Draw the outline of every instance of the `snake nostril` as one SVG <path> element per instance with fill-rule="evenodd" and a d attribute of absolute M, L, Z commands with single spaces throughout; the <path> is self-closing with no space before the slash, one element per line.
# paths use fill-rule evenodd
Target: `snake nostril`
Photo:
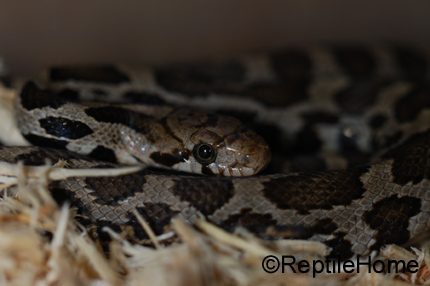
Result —
<path fill-rule="evenodd" d="M 237 157 L 237 161 L 240 165 L 245 166 L 246 166 L 252 162 L 252 156 L 245 154 L 241 154 L 241 155 Z"/>

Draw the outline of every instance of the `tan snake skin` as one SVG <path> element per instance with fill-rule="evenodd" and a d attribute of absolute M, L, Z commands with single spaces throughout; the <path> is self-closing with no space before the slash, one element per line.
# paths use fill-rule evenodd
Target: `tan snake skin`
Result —
<path fill-rule="evenodd" d="M 287 137 L 301 128 L 323 136 L 318 138 L 322 143 L 313 152 L 328 151 L 335 155 L 347 146 L 351 158 L 363 157 L 367 161 L 368 155 L 385 147 L 393 146 L 375 163 L 333 171 L 267 175 L 239 178 L 196 176 L 171 174 L 148 170 L 126 176 L 99 178 L 76 178 L 51 183 L 50 190 L 59 203 L 69 199 L 80 214 L 88 218 L 87 225 L 95 227 L 94 235 L 105 242 L 110 238 L 100 230 L 105 225 L 117 231 L 126 230 L 131 241 L 140 242 L 149 239 L 130 210 L 135 209 L 146 219 L 157 235 L 164 234 L 172 216 L 180 215 L 189 221 L 201 214 L 209 221 L 231 231 L 241 226 L 264 238 L 271 239 L 290 237 L 293 230 L 297 237 L 325 242 L 333 249 L 332 254 L 348 257 L 354 254 L 366 255 L 386 244 L 403 244 L 425 233 L 430 225 L 429 209 L 430 191 L 429 186 L 430 164 L 428 123 L 430 119 L 428 89 L 423 80 L 428 74 L 427 69 L 422 73 L 396 75 L 392 78 L 373 69 L 359 61 L 358 68 L 346 73 L 328 72 L 312 77 L 312 85 L 320 88 L 319 96 L 310 95 L 306 102 L 296 99 L 271 108 L 274 115 L 268 115 L 269 98 L 265 101 L 243 101 L 244 108 L 252 109 L 257 123 L 263 120 L 273 123 L 274 117 L 279 119 L 277 137 Z M 186 153 L 189 158 L 195 155 L 194 146 L 208 141 L 192 140 L 188 145 L 185 138 L 217 138 L 208 145 L 220 146 L 216 153 L 221 161 L 209 168 L 191 164 L 177 169 L 208 174 L 239 175 L 252 175 L 265 167 L 270 157 L 267 145 L 264 140 L 231 117 L 178 110 L 164 101 L 175 92 L 156 90 L 148 80 L 148 74 L 134 70 L 125 73 L 125 68 L 102 67 L 98 68 L 66 68 L 52 69 L 49 76 L 43 74 L 38 78 L 38 84 L 30 83 L 25 85 L 18 103 L 18 122 L 23 133 L 30 142 L 50 147 L 61 147 L 106 159 L 120 159 L 124 164 L 140 161 L 157 166 L 173 165 L 187 161 L 166 155 L 172 148 L 166 143 L 159 149 L 148 149 L 148 156 L 138 157 L 136 150 L 147 144 L 154 130 L 172 130 L 173 123 L 152 129 L 153 123 L 146 126 L 126 123 L 134 118 L 122 111 L 140 112 L 155 118 L 155 110 L 161 110 L 161 118 L 178 112 L 176 124 L 186 115 L 191 117 L 191 127 L 203 125 L 204 129 L 181 130 L 180 136 L 176 131 L 161 132 L 171 138 L 179 137 L 180 147 L 173 145 L 173 153 Z M 214 93 L 246 93 L 243 82 L 235 78 L 237 67 L 201 69 L 198 74 L 211 73 L 196 81 L 193 77 L 194 68 L 185 66 L 154 77 L 160 83 L 184 87 L 183 94 L 212 88 Z M 28 164 L 43 164 L 46 157 L 54 162 L 61 158 L 67 160 L 69 169 L 113 165 L 52 149 L 4 147 L 0 151 L 0 159 L 14 163 L 21 160 Z M 97 129 L 100 122 L 110 124 L 100 129 L 119 128 L 116 134 L 126 134 L 130 140 L 144 134 L 146 141 L 125 155 L 111 143 L 124 142 L 118 136 L 104 140 L 89 138 L 90 145 L 84 143 L 88 135 L 99 134 Z M 91 100 L 112 97 L 108 91 L 115 90 L 133 99 L 139 93 L 146 101 L 144 109 L 132 104 L 111 107 L 103 103 L 66 104 L 66 99 L 74 101 L 77 93 L 89 96 Z M 277 81 L 264 85 L 256 85 L 248 90 L 251 95 L 262 92 L 292 89 L 291 78 L 300 86 L 304 80 L 309 87 L 309 73 L 297 74 L 300 70 L 296 65 L 295 70 L 283 70 L 288 76 L 281 87 Z M 333 145 L 324 140 L 324 130 L 343 135 L 353 140 L 344 145 L 337 143 Z M 259 58 L 248 61 L 248 84 L 268 72 L 256 73 Z M 355 100 L 361 98 L 362 102 L 354 103 L 343 102 L 345 91 Z M 140 76 L 141 85 L 129 86 L 130 78 Z M 197 107 L 200 96 L 188 101 L 188 106 Z M 224 159 L 231 148 L 237 151 L 230 159 Z M 304 141 L 308 145 L 317 141 L 312 136 Z M 336 104 L 345 107 L 348 112 L 341 114 Z M 301 142 L 283 145 L 286 149 Z M 364 121 L 365 129 L 355 129 Z M 365 94 L 378 85 L 371 95 Z M 177 98 L 175 104 L 182 100 L 181 93 Z M 322 81 L 331 84 L 321 88 Z M 230 71 L 227 79 L 220 76 Z M 204 98 L 210 102 L 215 95 Z M 226 99 L 231 105 L 236 100 Z M 49 89 L 37 87 L 39 83 Z M 162 102 L 153 95 L 160 95 Z M 61 98 L 55 101 L 51 95 Z M 333 92 L 336 88 L 344 93 Z M 119 75 L 129 75 L 127 79 Z"/>

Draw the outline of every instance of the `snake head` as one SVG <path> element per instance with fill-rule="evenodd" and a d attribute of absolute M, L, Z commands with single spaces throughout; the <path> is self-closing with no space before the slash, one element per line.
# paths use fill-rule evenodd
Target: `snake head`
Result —
<path fill-rule="evenodd" d="M 178 140 L 182 141 L 183 149 L 180 153 L 187 154 L 187 158 L 180 163 L 172 167 L 181 171 L 203 174 L 226 176 L 247 176 L 254 175 L 267 166 L 271 158 L 270 150 L 268 145 L 262 137 L 244 125 L 238 120 L 232 117 L 210 113 L 196 112 L 192 112 L 185 110 L 177 110 L 168 117 L 166 121 L 171 130 L 176 130 L 174 135 Z"/>

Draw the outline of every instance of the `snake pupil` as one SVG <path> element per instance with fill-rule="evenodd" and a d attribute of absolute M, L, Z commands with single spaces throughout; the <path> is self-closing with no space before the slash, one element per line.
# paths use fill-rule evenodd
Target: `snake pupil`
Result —
<path fill-rule="evenodd" d="M 206 159 L 210 158 L 212 154 L 212 150 L 209 146 L 205 145 L 201 145 L 203 146 L 200 146 L 199 151 L 199 155 L 202 159 Z"/>
<path fill-rule="evenodd" d="M 215 161 L 216 157 L 216 151 L 212 146 L 205 144 L 197 144 L 194 148 L 193 152 L 196 159 L 199 163 L 206 165 L 211 163 Z"/>

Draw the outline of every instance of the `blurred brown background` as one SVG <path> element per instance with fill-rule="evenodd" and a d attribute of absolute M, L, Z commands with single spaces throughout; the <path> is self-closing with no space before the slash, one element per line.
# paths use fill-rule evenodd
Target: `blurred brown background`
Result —
<path fill-rule="evenodd" d="M 218 56 L 229 56 L 247 51 L 266 50 L 284 46 L 321 43 L 375 43 L 394 42 L 426 47 L 430 47 L 430 1 L 398 1 L 394 0 L 372 1 L 345 0 L 257 1 L 252 0 L 208 1 L 201 0 L 187 1 L 171 0 L 149 1 L 108 1 L 104 0 L 86 1 L 4 1 L 0 2 L 0 53 L 12 73 L 17 74 L 32 72 L 48 65 L 64 63 L 107 63 L 118 62 L 156 64 Z"/>

